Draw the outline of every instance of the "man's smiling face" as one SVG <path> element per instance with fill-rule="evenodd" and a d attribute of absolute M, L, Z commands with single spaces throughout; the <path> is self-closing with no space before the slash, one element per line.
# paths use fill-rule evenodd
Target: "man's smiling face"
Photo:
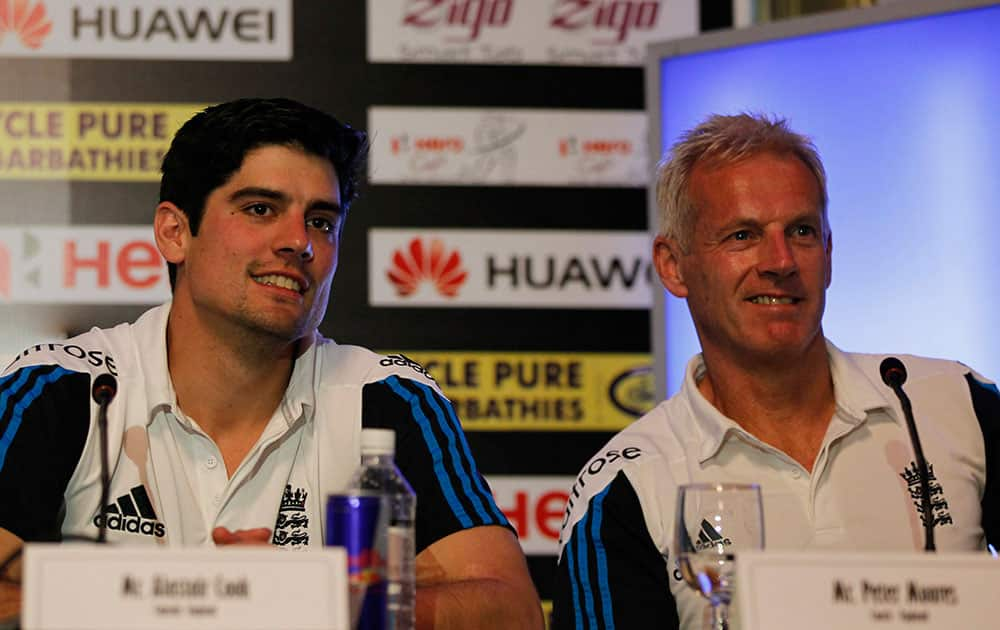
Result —
<path fill-rule="evenodd" d="M 189 299 L 198 315 L 208 322 L 231 322 L 249 332 L 262 333 L 292 341 L 312 331 L 319 325 L 325 313 L 339 252 L 339 238 L 343 219 L 337 174 L 328 160 L 292 147 L 271 144 L 248 152 L 237 172 L 207 197 L 198 234 L 190 238 L 173 300 Z"/>
<path fill-rule="evenodd" d="M 772 360 L 779 357 L 794 359 L 815 343 L 823 343 L 821 321 L 825 304 L 825 293 L 831 281 L 831 241 L 821 213 L 821 195 L 817 181 L 809 169 L 794 155 L 765 152 L 731 164 L 697 164 L 691 173 L 690 192 L 697 214 L 689 252 L 677 256 L 677 269 L 683 281 L 682 297 L 686 297 L 703 349 L 723 356 Z"/>

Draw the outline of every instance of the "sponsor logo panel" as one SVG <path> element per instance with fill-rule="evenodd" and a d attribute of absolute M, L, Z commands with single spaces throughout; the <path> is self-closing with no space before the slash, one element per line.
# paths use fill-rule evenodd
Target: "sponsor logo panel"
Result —
<path fill-rule="evenodd" d="M 153 304 L 169 299 L 170 293 L 166 266 L 156 247 L 151 226 L 97 226 L 29 227 L 0 228 L 0 262 L 7 262 L 0 269 L 0 303 L 122 303 Z"/>
<path fill-rule="evenodd" d="M 517 532 L 522 549 L 528 555 L 557 555 L 559 534 L 570 487 L 574 480 L 572 476 L 489 476 L 487 479 L 498 505 Z"/>
<path fill-rule="evenodd" d="M 0 56 L 19 57 L 248 60 L 288 61 L 292 56 L 292 0 L 160 0 L 154 3 L 141 0 L 0 0 Z"/>
<path fill-rule="evenodd" d="M 0 179 L 50 179 L 124 181 L 158 181 L 160 164 L 174 134 L 181 124 L 205 106 L 190 104 L 107 103 L 60 103 L 0 102 Z"/>
<path fill-rule="evenodd" d="M 646 115 L 640 111 L 599 111 L 508 109 L 371 107 L 368 114 L 369 128 L 380 131 L 373 137 L 369 173 L 371 181 L 378 184 L 593 186 L 644 187 L 648 181 L 646 150 Z"/>
<path fill-rule="evenodd" d="M 406 351 L 400 355 L 421 365 L 453 403 L 466 431 L 506 430 L 511 431 L 618 431 L 651 409 L 656 403 L 650 355 L 638 353 L 517 353 Z"/>
<path fill-rule="evenodd" d="M 697 34 L 699 25 L 699 3 L 695 0 L 480 0 L 367 0 L 368 18 L 368 60 L 374 62 L 575 65 L 643 65 L 647 44 Z"/>
<path fill-rule="evenodd" d="M 372 306 L 499 307 L 646 309 L 652 303 L 650 237 L 644 232 L 621 232 L 529 230 L 382 229 L 369 230 L 369 301 Z"/>

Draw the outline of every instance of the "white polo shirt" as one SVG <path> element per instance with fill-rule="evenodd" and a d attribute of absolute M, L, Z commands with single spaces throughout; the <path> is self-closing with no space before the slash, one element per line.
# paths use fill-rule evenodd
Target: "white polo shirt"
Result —
<path fill-rule="evenodd" d="M 363 425 L 391 428 L 397 432 L 397 463 L 417 492 L 417 550 L 456 530 L 487 524 L 508 525 L 477 469 L 451 405 L 421 367 L 402 356 L 382 357 L 360 347 L 342 346 L 318 335 L 296 360 L 287 390 L 261 435 L 232 476 L 228 476 L 218 446 L 178 406 L 167 369 L 166 334 L 169 304 L 148 311 L 136 323 L 91 331 L 61 343 L 33 346 L 17 357 L 0 380 L 0 525 L 29 540 L 76 536 L 95 537 L 101 517 L 108 520 L 108 539 L 119 543 L 180 546 L 212 545 L 211 530 L 220 526 L 233 530 L 265 527 L 273 530 L 273 545 L 289 548 L 324 544 L 326 496 L 344 489 L 360 460 L 360 431 Z M 105 371 L 117 376 L 118 392 L 109 407 L 111 487 L 109 504 L 100 512 L 100 444 L 96 427 L 96 405 L 90 400 L 90 380 Z"/>
<path fill-rule="evenodd" d="M 880 381 L 879 365 L 884 356 L 843 353 L 827 342 L 837 406 L 811 473 L 785 454 L 753 436 L 710 404 L 695 385 L 705 370 L 700 354 L 691 360 L 680 392 L 618 434 L 584 467 L 572 489 L 561 537 L 555 627 L 604 628 L 628 607 L 660 604 L 655 589 L 667 590 L 657 579 L 667 580 L 683 628 L 699 628 L 706 602 L 683 582 L 672 556 L 677 485 L 700 482 L 755 482 L 762 487 L 767 549 L 919 550 L 923 548 L 923 528 L 918 512 L 917 477 L 904 417 L 894 393 Z M 932 474 L 936 543 L 939 550 L 972 550 L 985 548 L 982 512 L 987 467 L 983 431 L 970 398 L 969 368 L 957 363 L 902 355 L 910 376 L 905 387 L 911 399 L 922 444 Z M 618 576 L 616 566 L 626 558 L 647 568 L 647 584 L 634 574 Z M 655 552 L 667 566 L 658 568 L 649 556 Z M 642 522 L 632 530 L 625 515 Z"/>

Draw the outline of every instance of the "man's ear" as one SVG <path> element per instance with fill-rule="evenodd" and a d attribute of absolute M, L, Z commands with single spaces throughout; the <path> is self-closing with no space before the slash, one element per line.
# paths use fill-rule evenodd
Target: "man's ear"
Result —
<path fill-rule="evenodd" d="M 156 207 L 154 221 L 154 234 L 158 249 L 167 262 L 179 264 L 185 260 L 191 237 L 187 215 L 173 203 L 168 201 L 163 201 Z"/>
<path fill-rule="evenodd" d="M 659 234 L 654 240 L 653 247 L 653 263 L 664 287 L 678 298 L 685 298 L 689 294 L 680 267 L 681 249 L 677 241 Z"/>

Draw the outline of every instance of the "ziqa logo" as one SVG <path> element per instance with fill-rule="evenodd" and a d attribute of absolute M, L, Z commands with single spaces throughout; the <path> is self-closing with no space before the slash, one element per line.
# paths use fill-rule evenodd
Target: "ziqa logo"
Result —
<path fill-rule="evenodd" d="M 139 485 L 131 489 L 129 493 L 118 497 L 116 502 L 105 507 L 102 513 L 94 517 L 93 524 L 99 528 L 103 519 L 107 520 L 106 529 L 110 530 L 163 538 L 165 534 L 165 527 L 163 523 L 159 522 L 144 485 Z"/>
<path fill-rule="evenodd" d="M 465 32 L 462 36 L 449 38 L 449 41 L 466 43 L 476 41 L 485 27 L 503 27 L 507 25 L 512 14 L 513 0 L 410 0 L 404 10 L 402 22 L 404 26 L 422 29 L 435 29 L 441 27 L 457 29 Z"/>
<path fill-rule="evenodd" d="M 723 537 L 707 520 L 703 519 L 701 525 L 695 545 L 696 550 L 700 551 L 718 546 L 730 546 L 733 544 L 730 538 Z"/>
<path fill-rule="evenodd" d="M 44 40 L 51 32 L 52 24 L 47 17 L 46 7 L 43 2 L 38 2 L 33 5 L 27 0 L 0 0 L 0 44 L 8 33 L 14 33 L 25 47 L 32 49 L 40 48 Z"/>
<path fill-rule="evenodd" d="M 386 275 L 400 296 L 409 296 L 415 293 L 423 282 L 430 282 L 441 296 L 451 298 L 456 297 L 459 289 L 467 279 L 468 273 L 462 267 L 461 256 L 456 249 L 447 254 L 443 243 L 437 239 L 431 239 L 429 249 L 421 238 L 413 238 L 405 249 L 400 247 L 393 252 L 391 266 Z"/>

